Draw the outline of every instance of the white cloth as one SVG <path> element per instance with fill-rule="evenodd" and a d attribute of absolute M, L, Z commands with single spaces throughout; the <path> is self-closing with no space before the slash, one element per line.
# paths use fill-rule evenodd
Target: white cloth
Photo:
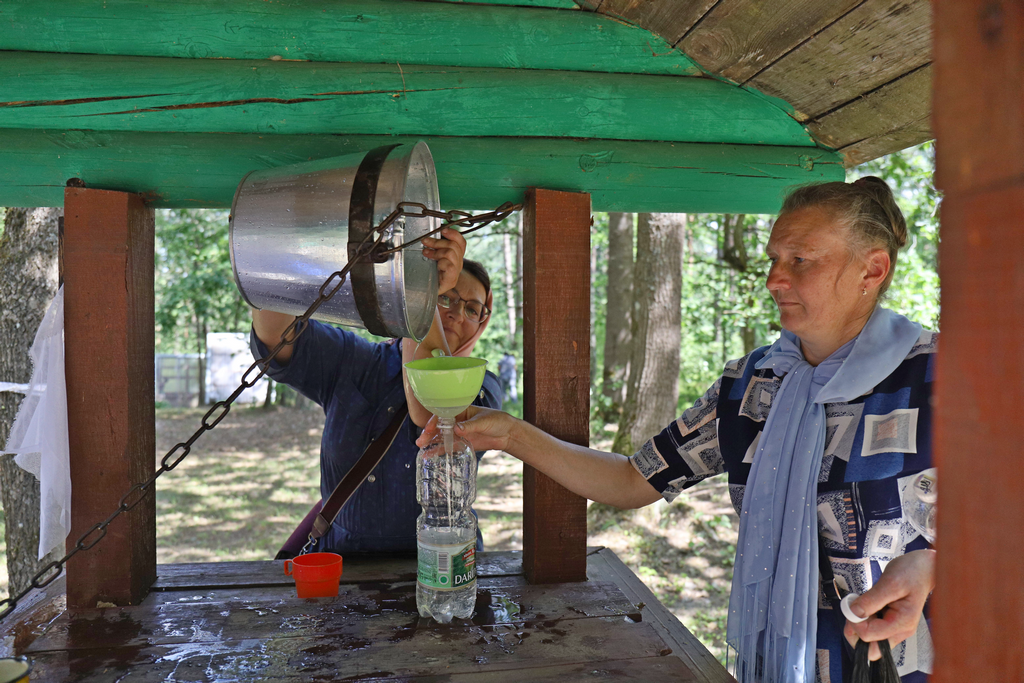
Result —
<path fill-rule="evenodd" d="M 30 350 L 33 372 L 17 417 L 12 429 L 4 452 L 15 454 L 15 463 L 35 476 L 40 482 L 40 536 L 38 552 L 40 560 L 57 545 L 62 548 L 71 526 L 71 485 L 64 355 L 64 300 L 62 286 L 45 313 Z"/>

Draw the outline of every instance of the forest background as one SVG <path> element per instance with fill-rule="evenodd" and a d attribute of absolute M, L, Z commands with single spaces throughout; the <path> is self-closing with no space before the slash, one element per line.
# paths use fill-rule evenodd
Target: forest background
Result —
<path fill-rule="evenodd" d="M 719 375 L 725 362 L 775 340 L 779 332 L 777 311 L 764 285 L 769 263 L 763 251 L 774 217 L 763 215 L 677 214 L 595 214 L 591 238 L 591 444 L 628 454 L 695 401 Z M 711 480 L 670 505 L 661 503 L 643 511 L 621 511 L 592 503 L 588 515 L 591 544 L 610 545 L 720 658 L 737 524 L 722 483 Z M 210 210 L 162 210 L 157 212 L 156 277 L 156 344 L 158 353 L 205 353 L 206 332 L 248 332 L 251 318 L 234 285 L 228 253 L 227 212 Z M 934 330 L 939 320 L 938 213 L 940 198 L 933 186 L 934 144 L 927 143 L 853 168 L 847 179 L 874 174 L 890 183 L 906 216 L 911 240 L 900 256 L 886 306 Z M 518 392 L 522 397 L 522 246 L 520 216 L 516 216 L 468 237 L 467 257 L 481 261 L 492 275 L 495 312 L 474 354 L 487 359 L 493 371 L 506 351 L 519 359 Z M 502 536 L 501 547 L 516 547 L 518 514 L 490 515 L 491 531 Z M 505 462 L 488 470 L 496 488 L 516 495 L 519 470 Z M 171 491 L 160 496 L 160 525 L 189 525 L 190 517 L 172 509 L 179 499 Z M 273 402 L 284 407 L 304 402 L 288 389 L 279 386 Z M 162 412 L 158 405 L 158 420 L 169 424 L 187 416 Z M 506 401 L 506 410 L 521 417 L 523 403 Z M 306 436 L 308 419 L 297 421 Z M 161 537 L 174 536 L 174 530 L 160 530 Z M 0 592 L 5 592 L 6 576 L 0 576 Z M 507 500 L 495 509 L 508 510 Z"/>

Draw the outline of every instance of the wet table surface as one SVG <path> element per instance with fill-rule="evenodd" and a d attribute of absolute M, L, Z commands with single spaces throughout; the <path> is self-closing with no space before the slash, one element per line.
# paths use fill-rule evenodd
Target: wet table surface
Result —
<path fill-rule="evenodd" d="M 300 600 L 280 561 L 161 565 L 151 594 L 138 606 L 66 611 L 60 581 L 34 596 L 2 625 L 7 652 L 27 655 L 34 663 L 32 681 L 412 681 L 641 681 L 645 683 L 732 680 L 721 666 L 609 549 L 590 549 L 587 582 L 529 586 L 522 573 L 520 552 L 481 553 L 478 568 L 478 594 L 474 618 L 443 625 L 418 616 L 415 601 L 415 558 L 347 557 L 338 597 Z"/>

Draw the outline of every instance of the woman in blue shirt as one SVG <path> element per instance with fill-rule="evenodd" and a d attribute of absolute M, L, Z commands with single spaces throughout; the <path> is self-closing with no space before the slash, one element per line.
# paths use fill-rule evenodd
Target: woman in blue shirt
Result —
<path fill-rule="evenodd" d="M 321 446 L 321 495 L 325 500 L 363 452 L 390 424 L 394 412 L 407 402 L 410 413 L 386 455 L 343 508 L 328 533 L 318 543 L 316 550 L 342 553 L 363 552 L 413 552 L 416 548 L 415 521 L 421 509 L 415 499 L 415 440 L 431 415 L 416 399 L 403 381 L 403 362 L 430 355 L 432 349 L 441 347 L 441 333 L 453 354 L 468 356 L 488 323 L 493 299 L 488 274 L 481 264 L 464 259 L 465 240 L 457 230 L 445 229 L 440 239 L 424 239 L 424 255 L 438 262 L 441 330 L 434 324 L 421 346 L 411 338 L 372 343 L 347 330 L 313 321 L 292 347 L 284 347 L 267 372 L 273 380 L 287 384 L 323 407 L 326 416 Z M 252 354 L 261 358 L 276 344 L 294 316 L 253 309 Z M 498 409 L 503 402 L 498 379 L 489 371 L 475 405 Z M 478 547 L 482 546 L 478 530 Z"/>

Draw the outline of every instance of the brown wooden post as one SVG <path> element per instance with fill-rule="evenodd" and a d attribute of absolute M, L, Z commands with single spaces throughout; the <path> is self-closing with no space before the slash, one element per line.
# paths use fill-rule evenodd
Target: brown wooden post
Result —
<path fill-rule="evenodd" d="M 1021 681 L 1024 674 L 1024 582 L 1021 578 L 1021 560 L 1024 555 L 1024 415 L 1024 79 L 1024 4 L 1007 0 L 939 0 L 934 3 L 935 68 L 934 126 L 937 137 L 937 185 L 945 192 L 941 218 L 942 335 L 938 354 L 935 447 L 940 482 L 937 586 L 934 598 L 935 681 L 941 683 Z"/>
<path fill-rule="evenodd" d="M 82 533 L 117 510 L 120 498 L 133 484 L 147 480 L 155 472 L 154 371 L 154 212 L 135 194 L 71 187 L 65 191 L 64 252 L 66 369 L 72 488 L 72 527 L 68 542 L 69 551 Z M 155 496 L 151 493 L 145 501 L 110 524 L 106 537 L 91 550 L 78 553 L 67 565 L 68 607 L 89 608 L 101 601 L 122 605 L 138 603 L 145 597 L 156 576 Z"/>
<path fill-rule="evenodd" d="M 581 445 L 589 445 L 590 336 L 590 194 L 529 189 L 524 214 L 524 419 L 558 438 Z M 524 534 L 524 571 L 530 583 L 554 583 L 586 580 L 586 500 L 564 488 L 531 467 L 525 465 L 523 512 Z"/>

